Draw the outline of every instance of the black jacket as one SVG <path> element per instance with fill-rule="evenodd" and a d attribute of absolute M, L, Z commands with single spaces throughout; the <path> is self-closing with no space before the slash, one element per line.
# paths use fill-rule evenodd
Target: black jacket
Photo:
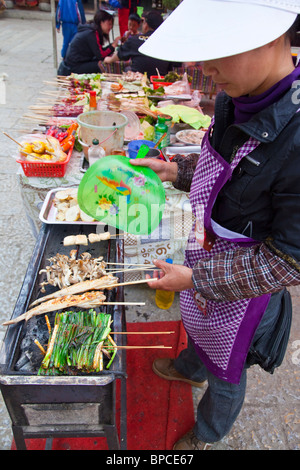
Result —
<path fill-rule="evenodd" d="M 102 42 L 93 24 L 85 24 L 83 25 L 79 25 L 77 34 L 75 36 L 69 46 L 66 55 L 65 62 L 67 66 L 73 69 L 77 65 L 88 62 L 97 61 L 103 60 L 106 56 L 111 55 L 114 51 L 114 47 L 110 44 L 104 47 L 102 46 L 101 42 Z"/>
<path fill-rule="evenodd" d="M 120 60 L 124 61 L 131 60 L 132 63 L 130 67 L 132 71 L 137 72 L 144 73 L 146 72 L 149 78 L 152 75 L 157 75 L 157 68 L 161 75 L 166 75 L 172 67 L 172 63 L 154 58 L 141 54 L 138 50 L 153 32 L 154 31 L 150 31 L 144 34 L 135 35 L 128 38 L 124 44 L 118 49 L 118 56 Z"/>
<path fill-rule="evenodd" d="M 230 180 L 225 185 L 219 194 L 214 206 L 212 216 L 215 221 L 230 230 L 241 233 L 260 241 L 267 241 L 269 245 L 283 257 L 287 256 L 299 266 L 300 252 L 300 115 L 297 111 L 300 107 L 300 92 L 292 87 L 279 101 L 257 114 L 246 123 L 238 125 L 231 124 L 233 120 L 233 107 L 231 99 L 223 92 L 218 95 L 215 108 L 215 120 L 217 124 L 211 140 L 213 146 L 228 162 L 239 146 L 251 136 L 262 143 L 247 158 L 243 158 L 235 170 Z"/>

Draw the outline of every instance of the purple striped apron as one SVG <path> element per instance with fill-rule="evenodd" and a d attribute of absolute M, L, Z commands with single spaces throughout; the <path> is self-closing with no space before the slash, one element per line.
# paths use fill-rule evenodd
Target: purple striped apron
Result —
<path fill-rule="evenodd" d="M 268 294 L 256 298 L 234 301 L 218 302 L 205 299 L 193 289 L 182 291 L 180 297 L 181 314 L 184 327 L 197 352 L 205 366 L 216 376 L 226 381 L 237 384 L 239 383 L 244 364 L 256 329 L 264 313 L 270 298 Z M 213 257 L 215 254 L 244 246 L 249 246 L 259 243 L 252 239 L 225 229 L 214 222 L 211 218 L 212 207 L 220 190 L 229 179 L 239 162 L 259 145 L 259 141 L 251 138 L 239 149 L 231 163 L 226 162 L 210 145 L 209 137 L 210 128 L 204 138 L 201 152 L 191 187 L 190 200 L 195 220 L 194 225 L 189 236 L 185 257 L 185 265 L 192 267 L 201 259 Z"/>

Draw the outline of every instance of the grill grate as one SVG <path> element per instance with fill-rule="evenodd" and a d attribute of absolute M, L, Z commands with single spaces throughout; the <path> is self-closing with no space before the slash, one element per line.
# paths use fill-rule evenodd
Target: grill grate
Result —
<path fill-rule="evenodd" d="M 12 427 L 17 449 L 26 449 L 25 438 L 82 437 L 105 436 L 110 449 L 126 448 L 126 349 L 119 350 L 109 370 L 97 373 L 47 377 L 36 375 L 43 357 L 34 342 L 36 337 L 42 345 L 48 343 L 48 329 L 43 315 L 29 319 L 27 325 L 24 321 L 8 327 L 0 354 L 0 388 L 12 422 Z M 43 224 L 12 316 L 14 318 L 25 312 L 33 301 L 39 297 L 50 293 L 56 288 L 46 285 L 46 292 L 41 293 L 40 283 L 43 275 L 38 272 L 48 264 L 47 259 L 59 253 L 69 255 L 70 247 L 63 247 L 64 237 L 81 233 L 88 234 L 97 226 L 79 225 L 49 225 Z M 123 251 L 123 240 L 119 237 L 106 241 L 79 248 L 78 255 L 87 250 L 94 257 L 102 256 L 107 261 L 122 262 L 124 258 Z M 100 310 L 112 316 L 114 331 L 126 331 L 125 306 L 102 306 Z M 120 439 L 118 438 L 116 424 L 116 380 L 121 382 Z M 124 301 L 123 287 L 121 286 L 105 293 L 108 301 Z M 118 344 L 126 345 L 126 335 L 118 335 Z M 50 320 L 54 321 L 55 312 L 48 315 Z M 91 423 L 91 413 L 94 419 Z M 124 281 L 120 276 L 120 282 Z"/>

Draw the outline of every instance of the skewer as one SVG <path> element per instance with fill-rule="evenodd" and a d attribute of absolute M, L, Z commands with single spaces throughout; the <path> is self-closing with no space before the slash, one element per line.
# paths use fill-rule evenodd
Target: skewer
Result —
<path fill-rule="evenodd" d="M 45 81 L 42 83 L 48 84 L 46 85 L 63 86 L 67 87 L 70 85 L 66 84 L 56 82 L 46 81 Z"/>
<path fill-rule="evenodd" d="M 33 105 L 28 107 L 30 108 L 28 109 L 37 110 L 51 110 L 52 108 L 52 106 L 50 105 Z"/>
<path fill-rule="evenodd" d="M 43 347 L 36 338 L 34 341 L 34 342 L 38 347 L 43 354 L 45 355 L 46 353 L 45 349 Z"/>
<path fill-rule="evenodd" d="M 117 273 L 133 271 L 142 271 L 146 270 L 149 271 L 155 269 L 151 267 L 149 268 L 142 268 L 138 267 L 140 268 L 128 268 L 117 270 L 105 270 L 111 274 L 114 273 L 114 274 Z"/>
<path fill-rule="evenodd" d="M 154 147 L 154 148 L 158 148 L 159 145 L 166 136 L 167 134 L 168 133 L 164 133 L 156 143 Z"/>
<path fill-rule="evenodd" d="M 136 334 L 140 335 L 145 334 L 172 334 L 176 332 L 174 331 L 170 331 L 164 332 L 166 331 L 150 332 L 143 332 L 138 331 L 134 332 L 110 332 L 110 334 Z"/>
<path fill-rule="evenodd" d="M 49 334 L 50 337 L 51 334 L 51 327 L 50 322 L 48 316 L 49 315 L 45 315 L 45 318 Z"/>
<path fill-rule="evenodd" d="M 24 154 L 32 156 L 37 159 L 44 160 L 43 158 L 36 155 L 32 153 L 29 153 L 24 150 L 21 150 L 21 153 L 26 153 Z M 23 145 L 18 142 L 13 138 L 5 132 L 2 133 L 9 138 L 17 144 L 22 148 L 23 148 Z M 57 159 L 57 155 L 54 153 L 49 151 L 45 151 L 45 153 L 55 156 Z"/>
<path fill-rule="evenodd" d="M 156 345 L 158 346 L 118 346 L 117 344 L 117 349 L 172 349 L 172 346 Z M 112 350 L 109 348 L 105 348 L 109 351 Z"/>
<path fill-rule="evenodd" d="M 35 158 L 42 160 L 45 160 L 41 157 L 39 157 L 34 154 L 26 152 L 27 151 L 22 150 L 21 152 L 27 154 L 25 155 L 29 155 Z M 2 133 L 5 135 L 21 147 L 23 147 L 23 145 L 18 142 L 6 133 L 4 132 Z"/>
<path fill-rule="evenodd" d="M 42 91 L 39 93 L 50 96 L 54 96 L 58 98 L 61 98 L 69 96 L 67 95 L 60 96 L 59 92 L 52 91 L 48 91 L 44 92 Z"/>
<path fill-rule="evenodd" d="M 40 122 L 47 123 L 49 120 L 49 118 L 44 118 L 40 116 L 28 115 L 23 115 L 23 118 L 26 119 L 35 120 Z"/>
<path fill-rule="evenodd" d="M 122 286 L 127 285 L 132 285 L 137 284 L 150 282 L 158 280 L 158 278 L 151 278 L 153 279 L 142 280 L 127 282 L 112 284 L 106 286 L 102 286 L 101 289 L 102 290 L 107 289 L 105 288 L 110 288 Z"/>
<path fill-rule="evenodd" d="M 135 263 L 124 263 L 118 262 L 120 263 L 114 262 L 106 262 L 107 265 L 121 265 L 138 266 L 155 267 L 157 266 L 149 264 Z"/>
<path fill-rule="evenodd" d="M 3 130 L 3 134 L 9 138 L 18 145 L 18 146 L 23 147 L 22 144 L 21 144 L 12 137 L 5 132 Z"/>
<path fill-rule="evenodd" d="M 103 305 L 131 305 L 144 306 L 145 304 L 145 302 L 101 302 L 100 306 Z"/>

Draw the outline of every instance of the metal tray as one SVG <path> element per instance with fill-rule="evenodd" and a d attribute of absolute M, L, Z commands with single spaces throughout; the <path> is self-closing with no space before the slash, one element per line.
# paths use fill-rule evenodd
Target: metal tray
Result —
<path fill-rule="evenodd" d="M 88 222 L 80 220 L 76 221 L 60 221 L 56 220 L 57 210 L 54 204 L 54 199 L 57 192 L 66 190 L 71 188 L 61 187 L 49 191 L 47 194 L 39 215 L 39 219 L 44 223 L 48 224 L 71 225 L 107 225 L 102 222 L 98 221 Z"/>

